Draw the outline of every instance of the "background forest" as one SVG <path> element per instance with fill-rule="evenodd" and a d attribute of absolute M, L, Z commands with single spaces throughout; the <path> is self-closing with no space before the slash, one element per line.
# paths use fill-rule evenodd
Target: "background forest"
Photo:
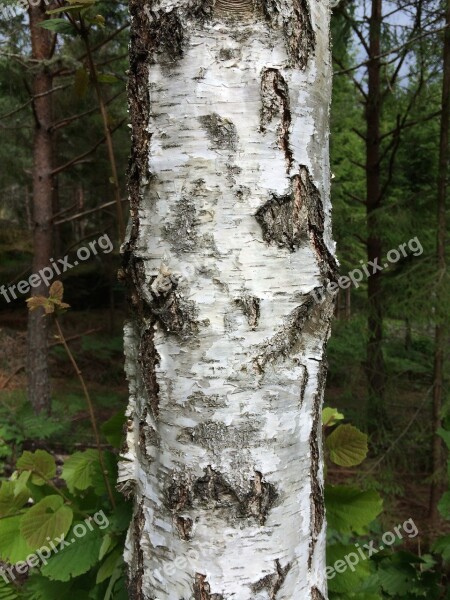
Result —
<path fill-rule="evenodd" d="M 0 6 L 0 342 L 0 557 L 2 566 L 16 565 L 0 582 L 0 600 L 64 598 L 70 594 L 83 599 L 127 599 L 122 551 L 132 508 L 116 487 L 117 460 L 126 421 L 127 386 L 123 369 L 122 325 L 128 309 L 120 272 L 120 249 L 127 211 L 126 175 L 130 144 L 126 100 L 129 30 L 127 4 L 119 1 L 59 0 L 26 10 L 9 1 Z M 446 263 L 448 150 L 450 98 L 450 3 L 439 0 L 342 0 L 332 11 L 334 90 L 331 111 L 331 160 L 334 231 L 341 275 L 349 275 L 349 284 L 337 291 L 336 316 L 328 350 L 329 370 L 325 400 L 324 424 L 327 464 L 328 562 L 336 571 L 329 579 L 330 599 L 450 598 L 450 500 L 447 449 L 450 445 L 449 348 L 448 313 L 450 290 Z M 46 300 L 46 326 L 39 324 L 18 285 L 53 258 L 74 263 L 80 248 L 90 249 L 80 263 L 62 271 Z M 31 551 L 64 530 L 69 538 L 75 527 L 102 511 L 108 516 L 109 527 L 88 529 L 79 552 L 75 545 L 52 555 L 40 568 L 18 567 Z M 409 520 L 415 527 L 387 547 L 339 573 L 338 560 L 373 539 L 378 549 L 384 533 Z M 42 165 L 51 165 L 52 187 L 46 190 L 36 173 Z M 52 228 L 36 232 L 34 221 L 51 210 Z M 43 118 L 49 125 L 44 136 L 39 126 Z M 38 377 L 26 377 L 33 365 Z M 384 268 L 372 270 L 377 260 Z"/>

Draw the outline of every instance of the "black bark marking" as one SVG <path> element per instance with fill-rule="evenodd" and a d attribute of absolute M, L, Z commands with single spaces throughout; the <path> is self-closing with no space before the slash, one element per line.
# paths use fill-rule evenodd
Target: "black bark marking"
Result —
<path fill-rule="evenodd" d="M 194 600 L 224 600 L 224 596 L 221 594 L 211 594 L 210 584 L 206 580 L 206 576 L 196 572 L 195 579 L 193 588 L 194 594 Z"/>
<path fill-rule="evenodd" d="M 151 40 L 151 44 L 148 48 L 149 53 L 160 55 L 158 59 L 163 65 L 169 58 L 169 62 L 173 62 L 182 57 L 184 41 L 185 36 L 182 24 L 182 19 L 177 9 L 174 8 L 168 12 L 162 11 L 154 12 L 156 11 L 147 10 Z M 155 55 L 152 60 L 155 61 Z"/>
<path fill-rule="evenodd" d="M 142 379 L 147 393 L 148 402 L 151 410 L 154 417 L 157 418 L 159 413 L 159 385 L 157 381 L 155 368 L 159 363 L 159 356 L 154 345 L 154 329 L 151 325 L 143 334 L 140 341 L 138 360 L 141 370 Z"/>
<path fill-rule="evenodd" d="M 255 476 L 250 483 L 250 490 L 245 494 L 240 496 L 239 494 L 221 473 L 209 466 L 205 470 L 204 476 L 198 478 L 191 484 L 185 481 L 179 483 L 172 481 L 165 492 L 165 505 L 173 513 L 175 518 L 180 516 L 187 517 L 180 514 L 197 506 L 203 508 L 222 512 L 224 518 L 230 517 L 230 523 L 235 523 L 235 519 L 252 519 L 261 525 L 265 523 L 268 513 L 278 498 L 278 494 L 274 485 L 263 480 L 263 475 L 255 470 Z"/>
<path fill-rule="evenodd" d="M 258 210 L 254 216 L 261 227 L 264 240 L 269 244 L 274 243 L 283 248 L 287 248 L 290 252 L 294 252 L 299 246 L 307 242 L 306 215 L 301 209 L 301 204 L 298 205 L 296 196 L 292 193 L 285 196 L 280 196 L 273 194 L 270 199 L 262 206 Z"/>
<path fill-rule="evenodd" d="M 191 539 L 192 535 L 193 520 L 191 518 L 187 517 L 175 516 L 175 523 L 181 540 L 189 541 Z"/>
<path fill-rule="evenodd" d="M 327 368 L 324 360 L 320 366 L 318 374 L 317 391 L 314 398 L 313 409 L 313 419 L 312 428 L 309 441 L 310 446 L 311 460 L 310 478 L 311 482 L 310 507 L 311 512 L 310 525 L 311 537 L 308 562 L 308 565 L 311 569 L 313 556 L 317 539 L 322 529 L 325 517 L 324 500 L 324 490 L 322 484 L 319 479 L 319 473 L 321 458 L 319 442 L 319 437 L 321 429 L 321 414 L 323 393 L 326 382 L 326 376 Z"/>
<path fill-rule="evenodd" d="M 317 587 L 313 587 L 311 591 L 311 600 L 326 600 L 325 596 L 323 595 Z"/>
<path fill-rule="evenodd" d="M 261 114 L 261 130 L 264 134 L 268 125 L 276 118 L 280 121 L 278 128 L 278 141 L 280 149 L 283 151 L 287 165 L 287 172 L 291 168 L 293 160 L 293 154 L 289 143 L 291 120 L 291 116 L 288 85 L 278 69 L 271 68 L 263 71 L 262 75 L 261 86 L 262 107 Z"/>
<path fill-rule="evenodd" d="M 184 253 L 191 252 L 195 249 L 198 240 L 196 230 L 198 222 L 194 200 L 195 194 L 195 188 L 192 195 L 183 195 L 177 202 L 175 209 L 175 217 L 174 221 L 163 226 L 162 231 L 162 236 L 170 242 L 172 250 L 178 255 Z M 202 180 L 199 185 L 203 183 Z"/>
<path fill-rule="evenodd" d="M 259 352 L 257 356 L 254 360 L 254 364 L 261 373 L 263 372 L 267 363 L 276 361 L 282 358 L 286 358 L 290 355 L 292 350 L 299 340 L 306 322 L 310 319 L 315 306 L 315 301 L 312 294 L 308 294 L 304 296 L 304 302 L 298 307 L 293 310 L 287 317 L 286 322 L 272 338 L 259 346 Z"/>
<path fill-rule="evenodd" d="M 263 481 L 263 476 L 259 471 L 255 471 L 255 477 L 252 483 L 252 489 L 241 504 L 240 508 L 241 514 L 246 517 L 252 516 L 262 525 L 265 523 L 268 513 L 278 497 L 275 486 L 267 482 Z"/>
<path fill-rule="evenodd" d="M 244 294 L 241 298 L 236 299 L 236 303 L 240 306 L 244 314 L 247 318 L 248 323 L 251 329 L 254 330 L 257 328 L 259 322 L 260 314 L 260 299 L 252 295 Z"/>
<path fill-rule="evenodd" d="M 269 600 L 275 600 L 278 593 L 282 586 L 291 567 L 289 562 L 285 567 L 281 567 L 280 561 L 277 559 L 275 562 L 275 572 L 264 577 L 256 583 L 252 585 L 252 592 L 257 593 L 263 590 L 267 590 Z"/>
<path fill-rule="evenodd" d="M 207 133 L 211 143 L 211 149 L 228 150 L 232 152 L 236 152 L 238 137 L 235 125 L 230 121 L 221 117 L 218 114 L 214 113 L 209 115 L 200 116 L 198 120 Z"/>
<path fill-rule="evenodd" d="M 283 30 L 286 47 L 292 66 L 302 69 L 305 68 L 311 55 L 314 53 L 316 40 L 312 25 L 309 5 L 307 0 L 293 0 L 293 14 L 288 12 L 282 14 L 280 0 L 262 0 L 264 13 L 268 22 L 275 28 L 281 27 Z"/>
<path fill-rule="evenodd" d="M 338 271 L 338 267 L 335 259 L 328 249 L 324 241 L 325 219 L 322 200 L 320 194 L 311 177 L 308 168 L 300 164 L 299 173 L 292 178 L 293 184 L 294 195 L 297 199 L 296 203 L 300 206 L 306 205 L 308 230 L 317 255 L 319 260 L 319 264 L 323 277 L 332 281 L 336 281 Z"/>
<path fill-rule="evenodd" d="M 128 569 L 128 583 L 127 587 L 130 600 L 140 600 L 144 597 L 143 590 L 144 557 L 141 542 L 145 521 L 145 517 L 143 507 L 143 502 L 141 501 L 132 522 L 131 526 L 133 534 L 133 553 L 131 562 Z"/>

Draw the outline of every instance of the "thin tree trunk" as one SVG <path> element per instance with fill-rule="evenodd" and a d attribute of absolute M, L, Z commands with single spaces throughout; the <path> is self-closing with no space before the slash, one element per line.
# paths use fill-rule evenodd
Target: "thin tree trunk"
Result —
<path fill-rule="evenodd" d="M 321 425 L 321 405 L 326 376 L 325 349 L 333 313 L 333 299 L 322 288 L 337 275 L 330 229 L 328 133 L 328 109 L 330 97 L 329 8 L 325 0 L 283 0 L 254 3 L 250 0 L 219 0 L 174 8 L 165 0 L 151 13 L 143 0 L 131 0 L 132 29 L 129 98 L 133 140 L 129 176 L 132 228 L 124 247 L 124 272 L 134 319 L 125 327 L 126 368 L 130 386 L 127 439 L 118 479 L 124 492 L 134 495 L 134 516 L 128 535 L 125 557 L 129 567 L 129 597 L 133 599 L 258 600 L 322 600 L 326 599 L 325 552 Z"/>
<path fill-rule="evenodd" d="M 43 63 L 38 65 L 33 84 L 35 127 L 33 154 L 33 243 L 34 251 L 32 272 L 37 273 L 45 267 L 49 266 L 52 253 L 52 221 L 53 185 L 51 173 L 52 169 L 52 141 L 50 127 L 52 123 L 52 96 L 49 92 L 52 88 L 52 73 Z M 28 313 L 28 323 L 27 372 L 28 380 L 28 397 L 36 413 L 43 411 L 50 412 L 50 389 L 48 363 L 48 319 L 42 318 L 42 308 Z M 29 12 L 33 60 L 45 61 L 50 58 L 52 50 L 52 34 L 38 25 L 45 17 L 46 6 L 42 3 L 38 6 L 30 6 Z M 42 282 L 38 287 L 31 288 L 32 295 L 46 294 L 47 288 Z"/>
<path fill-rule="evenodd" d="M 380 131 L 381 109 L 381 83 L 380 79 L 381 61 L 380 57 L 381 47 L 382 0 L 372 0 L 372 11 L 370 19 L 369 43 L 368 88 L 368 96 L 366 106 L 367 133 L 366 138 L 366 187 L 367 227 L 368 231 L 367 244 L 367 252 L 368 262 L 377 261 L 381 264 L 382 248 L 378 216 L 381 200 L 381 179 L 380 150 L 381 146 Z M 383 328 L 381 270 L 368 277 L 368 334 L 367 357 L 368 391 L 368 427 L 371 432 L 379 430 L 387 425 L 384 403 L 385 383 L 385 367 L 382 348 Z"/>
<path fill-rule="evenodd" d="M 443 278 L 446 267 L 446 254 L 445 250 L 446 234 L 446 203 L 449 151 L 448 153 L 449 134 L 450 102 L 450 0 L 448 0 L 446 8 L 446 22 L 447 28 L 444 35 L 443 75 L 442 94 L 442 105 L 440 135 L 437 216 L 437 257 L 439 277 Z M 442 415 L 444 372 L 444 354 L 447 330 L 442 312 L 443 304 L 439 286 L 436 311 L 437 321 L 435 329 L 435 344 L 433 394 L 433 439 L 432 460 L 433 478 L 430 495 L 430 515 L 433 520 L 437 520 L 438 516 L 437 508 L 439 497 L 443 490 L 442 473 L 444 464 L 441 438 L 436 433 L 442 425 Z"/>

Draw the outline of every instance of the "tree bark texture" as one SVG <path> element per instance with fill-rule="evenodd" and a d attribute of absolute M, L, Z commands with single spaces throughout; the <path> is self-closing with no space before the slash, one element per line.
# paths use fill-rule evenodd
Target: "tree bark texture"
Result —
<path fill-rule="evenodd" d="M 126 441 L 119 476 L 119 488 L 134 497 L 134 514 L 126 545 L 130 598 L 161 600 L 322 600 L 327 597 L 325 570 L 325 524 L 322 469 L 321 408 L 326 375 L 325 350 L 333 314 L 333 297 L 322 293 L 326 284 L 337 276 L 330 226 L 328 128 L 331 75 L 328 2 L 321 0 L 219 0 L 201 3 L 132 0 L 129 101 L 132 130 L 132 152 L 129 171 L 131 219 L 124 248 L 124 276 L 134 317 L 125 327 L 126 369 L 130 385 Z"/>
<path fill-rule="evenodd" d="M 51 32 L 38 26 L 45 18 L 46 6 L 42 3 L 38 6 L 30 6 L 29 13 L 33 60 L 43 61 L 37 67 L 33 83 L 33 109 L 35 120 L 33 155 L 33 256 L 32 273 L 37 273 L 45 267 L 49 266 L 52 252 L 53 184 L 51 173 L 53 157 L 53 148 L 51 132 L 52 116 L 52 94 L 53 78 L 49 67 L 43 63 L 51 57 L 52 49 L 52 36 Z M 43 309 L 28 312 L 27 370 L 28 386 L 28 397 L 35 412 L 50 412 L 50 389 L 48 363 L 48 319 L 43 318 Z M 39 287 L 32 287 L 32 295 L 47 295 L 47 288 L 42 281 Z"/>

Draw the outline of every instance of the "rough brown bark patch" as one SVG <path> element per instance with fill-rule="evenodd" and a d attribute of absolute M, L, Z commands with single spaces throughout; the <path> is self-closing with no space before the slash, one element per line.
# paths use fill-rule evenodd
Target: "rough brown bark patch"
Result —
<path fill-rule="evenodd" d="M 291 117 L 288 85 L 278 69 L 271 68 L 264 70 L 262 74 L 261 85 L 262 111 L 261 109 L 261 131 L 264 132 L 267 126 L 277 117 L 280 122 L 278 128 L 279 146 L 285 155 L 288 173 L 293 161 L 293 154 L 289 141 L 291 121 Z"/>
<path fill-rule="evenodd" d="M 211 594 L 210 585 L 206 580 L 206 576 L 198 573 L 195 575 L 194 590 L 194 600 L 224 600 L 224 596 L 221 594 Z"/>
<path fill-rule="evenodd" d="M 248 323 L 251 329 L 254 330 L 257 328 L 260 316 L 260 299 L 254 296 L 248 294 L 244 294 L 244 295 L 236 300 L 237 303 L 241 308 L 244 314 L 247 318 Z"/>
<path fill-rule="evenodd" d="M 143 334 L 141 338 L 138 361 L 141 369 L 142 379 L 144 383 L 147 394 L 149 405 L 153 415 L 157 419 L 159 412 L 159 385 L 157 382 L 155 367 L 160 361 L 154 346 L 154 329 L 151 325 Z"/>
<path fill-rule="evenodd" d="M 145 521 L 145 517 L 143 507 L 143 502 L 141 502 L 132 521 L 132 525 L 134 550 L 133 555 L 134 564 L 128 570 L 128 591 L 130 600 L 142 600 L 143 596 L 142 588 L 144 568 L 144 559 L 141 544 L 141 539 Z"/>
<path fill-rule="evenodd" d="M 213 149 L 228 150 L 234 152 L 236 148 L 238 137 L 235 125 L 230 121 L 215 113 L 199 117 L 200 123 L 207 133 L 210 140 L 212 150 Z"/>
<path fill-rule="evenodd" d="M 280 561 L 277 559 L 275 563 L 276 568 L 275 572 L 264 577 L 252 586 L 252 592 L 257 593 L 263 590 L 267 591 L 269 600 L 275 600 L 279 590 L 280 590 L 292 565 L 288 563 L 285 567 L 281 567 Z"/>
<path fill-rule="evenodd" d="M 317 587 L 313 587 L 311 591 L 311 596 L 312 600 L 326 600 L 325 596 L 323 595 Z"/>
<path fill-rule="evenodd" d="M 319 371 L 318 378 L 317 391 L 314 399 L 313 412 L 313 420 L 309 443 L 311 456 L 311 469 L 310 473 L 311 487 L 310 501 L 311 513 L 311 522 L 310 526 L 311 536 L 309 556 L 308 564 L 311 569 L 313 555 L 318 536 L 322 529 L 325 517 L 324 504 L 324 492 L 323 487 L 319 479 L 319 472 L 321 456 L 320 451 L 318 435 L 321 427 L 321 420 L 322 398 L 326 382 L 326 366 L 323 361 Z"/>
<path fill-rule="evenodd" d="M 310 56 L 314 53 L 315 45 L 315 36 L 311 20 L 309 4 L 307 0 L 293 0 L 294 14 L 293 18 L 287 18 L 281 14 L 280 0 L 262 0 L 264 13 L 268 22 L 274 27 L 282 26 L 287 50 L 291 61 L 292 66 L 302 69 L 306 67 Z"/>

